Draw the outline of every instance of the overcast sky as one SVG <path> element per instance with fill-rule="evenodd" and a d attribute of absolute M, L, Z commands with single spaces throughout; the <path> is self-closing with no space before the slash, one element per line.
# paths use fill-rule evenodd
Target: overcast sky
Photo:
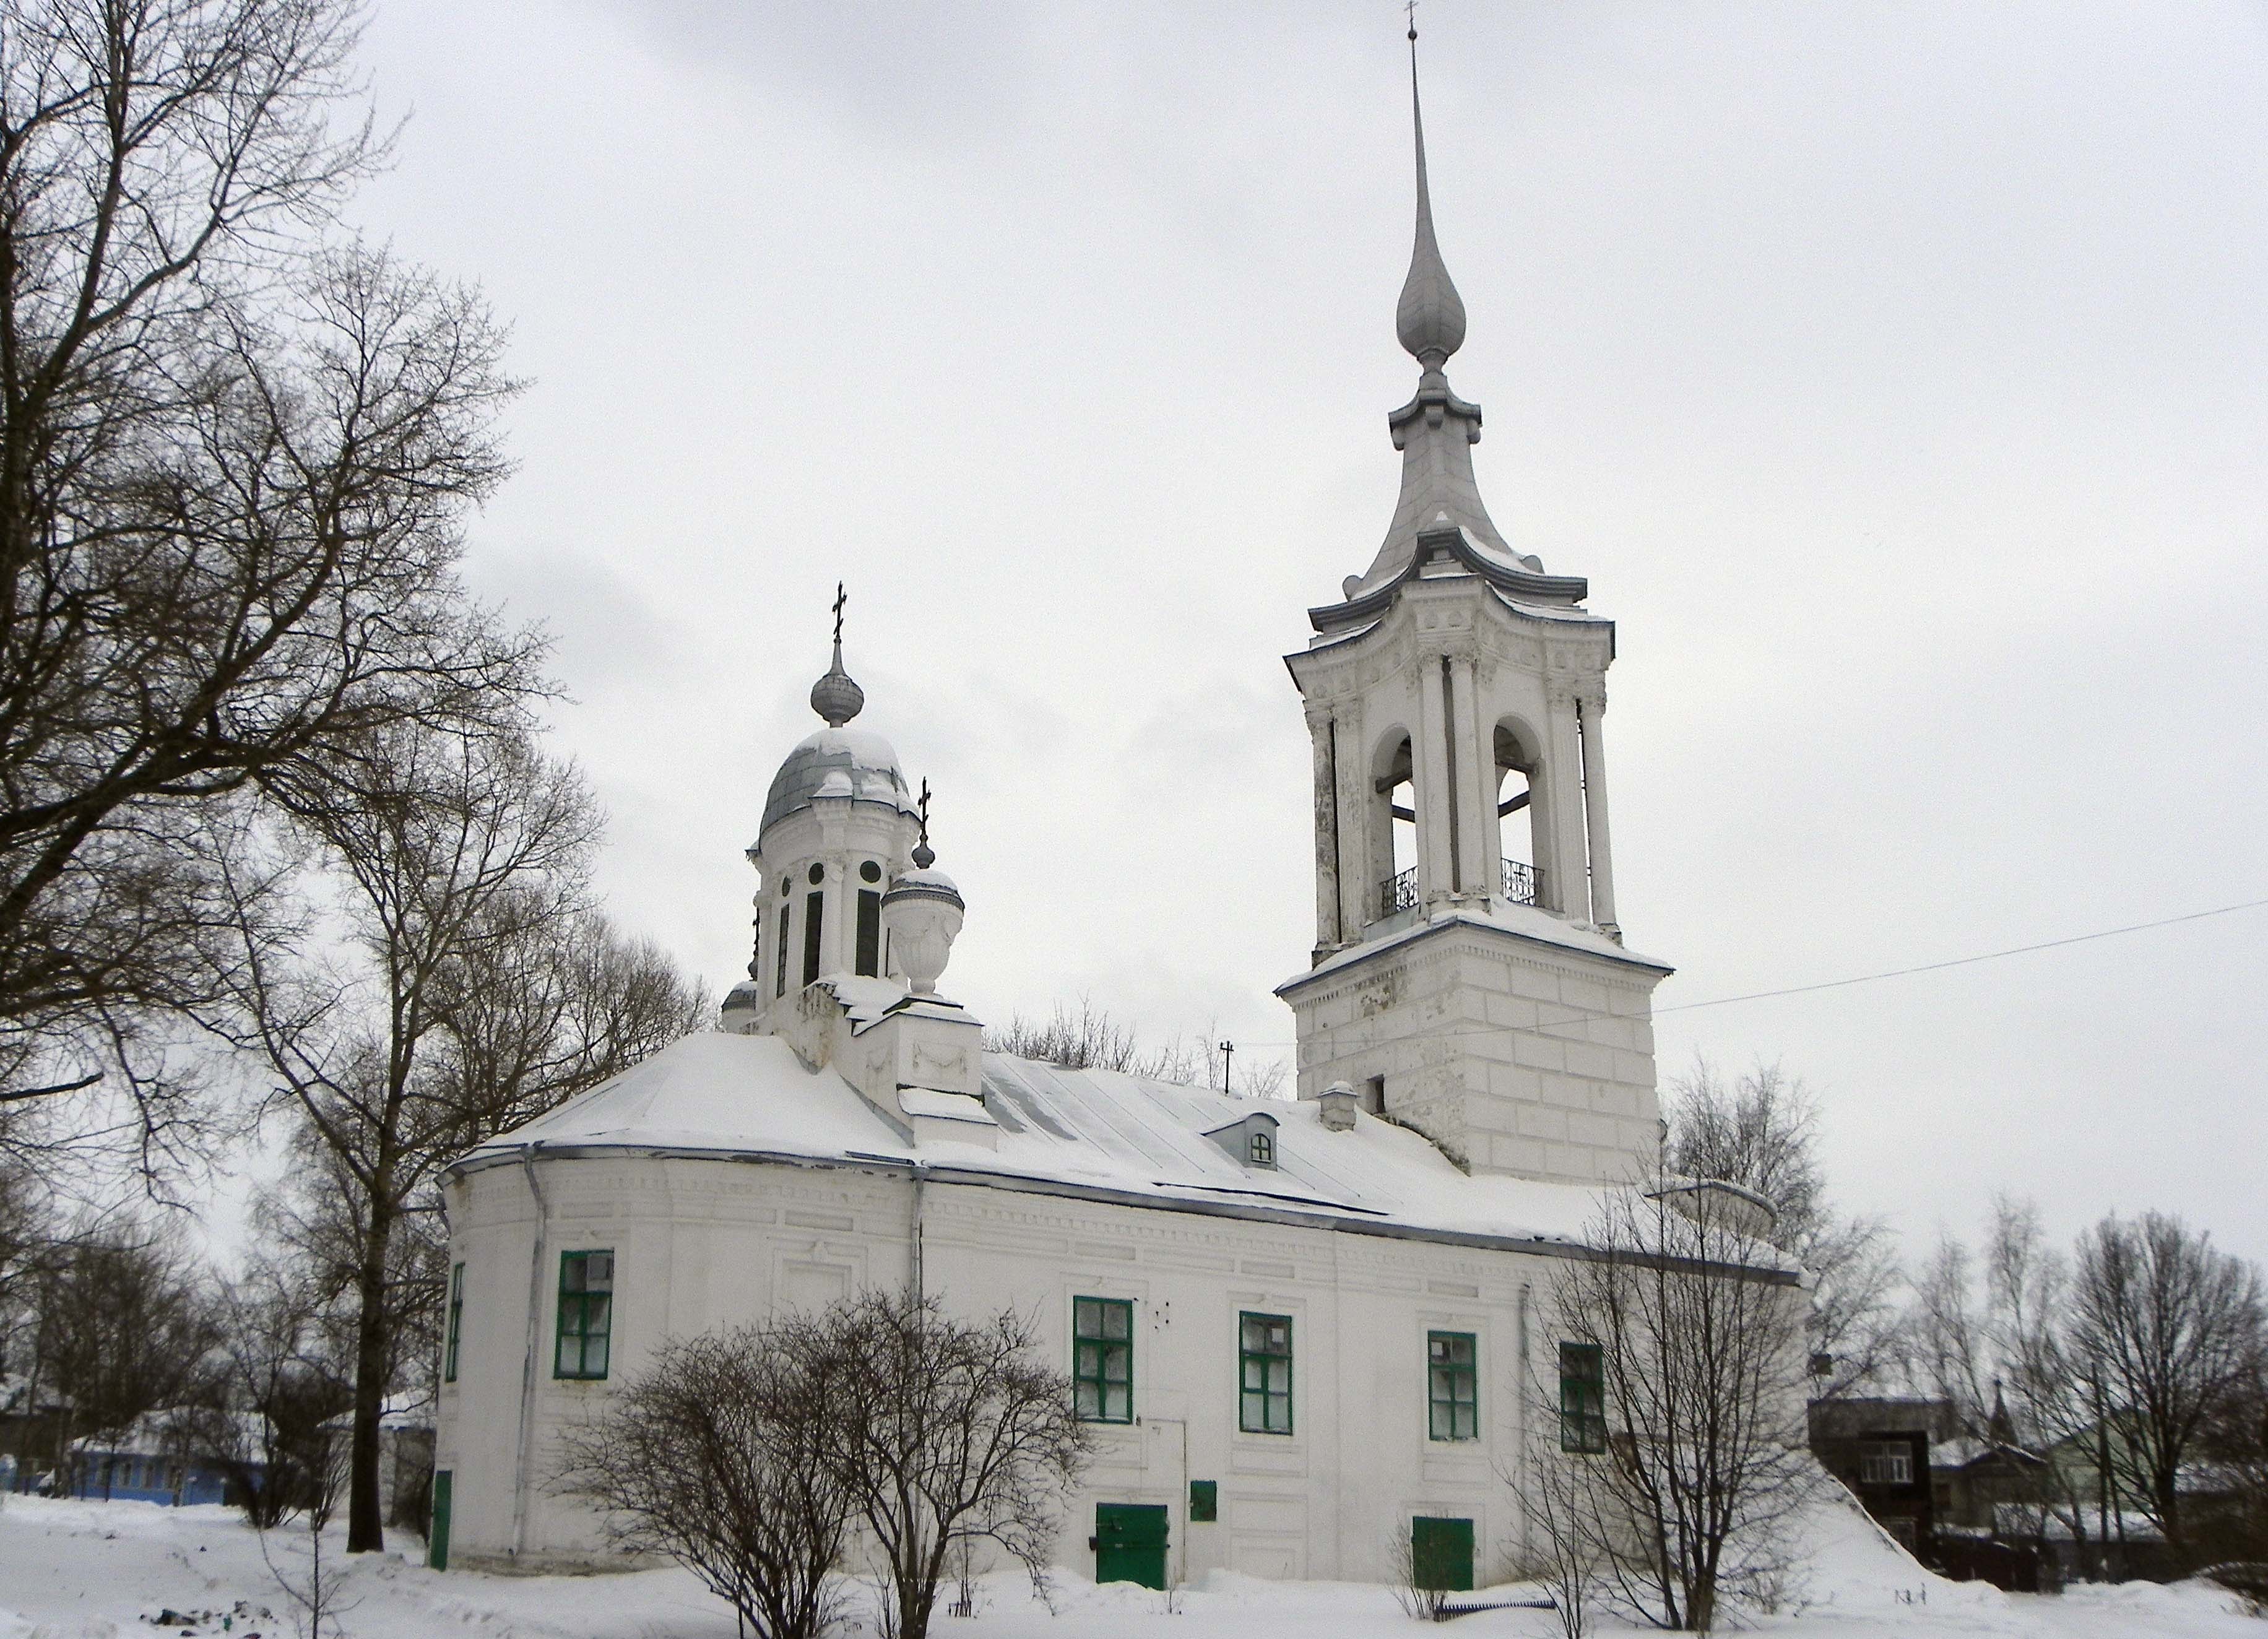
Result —
<path fill-rule="evenodd" d="M 1282 656 L 1384 533 L 1399 471 L 1384 422 L 1417 376 L 1393 336 L 1412 209 L 1404 47 L 1395 3 L 755 4 L 747 0 L 380 0 L 365 54 L 382 108 L 410 114 L 396 172 L 363 196 L 361 223 L 406 254 L 482 284 L 515 327 L 517 477 L 475 526 L 473 582 L 557 634 L 561 734 L 610 807 L 609 905 L 723 990 L 747 960 L 753 836 L 770 773 L 806 731 L 835 580 L 850 584 L 848 662 L 911 778 L 937 787 L 936 845 L 970 908 L 944 989 L 991 1020 L 1086 996 L 1152 1037 L 1217 1029 L 1253 1054 L 1289 1056 L 1291 1015 L 1270 995 L 1313 943 L 1308 748 Z M 1471 319 L 1450 379 L 1489 415 L 1476 463 L 1497 524 L 1619 623 L 1609 724 L 1620 911 L 1631 946 L 1675 963 L 1664 1010 L 2139 922 L 2267 895 L 2268 7 L 2256 4 L 1426 4 L 1422 50 L 1439 235 Z M 1665 1012 L 1661 1069 L 1777 1058 L 1821 1091 L 1836 1192 L 1926 1244 L 1941 1224 L 1970 1231 L 1996 1187 L 2036 1194 L 2064 1232 L 2107 1209 L 2178 1209 L 2248 1255 L 2268 1258 L 2268 910 L 1789 1000 Z"/>

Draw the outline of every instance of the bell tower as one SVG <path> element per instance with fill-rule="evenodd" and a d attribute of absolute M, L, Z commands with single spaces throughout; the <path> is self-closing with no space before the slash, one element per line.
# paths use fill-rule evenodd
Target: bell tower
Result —
<path fill-rule="evenodd" d="M 1414 251 L 1397 309 L 1397 336 L 1421 367 L 1416 394 L 1388 419 L 1402 462 L 1401 493 L 1385 539 L 1368 570 L 1343 582 L 1340 600 L 1308 611 L 1315 636 L 1287 660 L 1313 739 L 1317 931 L 1311 969 L 1277 989 L 1296 1013 L 1300 1097 L 1346 1083 L 1370 1111 L 1421 1130 L 1470 1170 L 1585 1184 L 1624 1180 L 1653 1163 L 1658 1138 L 1650 996 L 1669 967 L 1625 948 L 1615 905 L 1603 747 L 1604 677 L 1616 649 L 1613 623 L 1584 607 L 1588 586 L 1509 545 L 1488 515 L 1472 471 L 1483 414 L 1449 388 L 1445 365 L 1465 340 L 1466 313 L 1435 239 L 1411 30 L 1417 209 Z"/>

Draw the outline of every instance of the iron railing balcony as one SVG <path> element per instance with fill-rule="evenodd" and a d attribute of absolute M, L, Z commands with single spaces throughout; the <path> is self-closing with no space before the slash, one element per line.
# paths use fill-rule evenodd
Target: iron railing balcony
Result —
<path fill-rule="evenodd" d="M 1390 916 L 1402 910 L 1415 907 L 1419 901 L 1417 869 L 1413 866 L 1382 882 L 1380 889 L 1381 917 Z"/>
<path fill-rule="evenodd" d="M 1538 894 L 1541 875 L 1539 869 L 1506 856 L 1502 861 L 1502 894 L 1509 902 L 1533 906 L 1540 903 Z"/>
<path fill-rule="evenodd" d="M 1512 903 L 1533 906 L 1541 904 L 1539 894 L 1543 873 L 1539 868 L 1506 856 L 1501 861 L 1500 889 L 1503 897 Z M 1379 915 L 1382 919 L 1418 905 L 1419 898 L 1417 871 L 1414 866 L 1381 882 L 1379 894 Z"/>

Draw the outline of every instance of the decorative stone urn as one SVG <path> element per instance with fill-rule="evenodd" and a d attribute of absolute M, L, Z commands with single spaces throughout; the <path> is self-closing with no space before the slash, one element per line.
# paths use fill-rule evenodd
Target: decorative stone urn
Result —
<path fill-rule="evenodd" d="M 894 959 L 915 995 L 934 996 L 938 981 L 947 964 L 952 944 L 964 923 L 965 905 L 950 877 L 932 869 L 918 867 L 896 877 L 882 898 L 881 913 Z"/>

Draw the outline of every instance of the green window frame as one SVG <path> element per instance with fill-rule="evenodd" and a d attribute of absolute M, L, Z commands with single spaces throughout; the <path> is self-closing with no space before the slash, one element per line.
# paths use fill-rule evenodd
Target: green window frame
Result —
<path fill-rule="evenodd" d="M 1467 1441 L 1478 1439 L 1476 1338 L 1473 1334 L 1431 1331 L 1427 1334 L 1427 1364 L 1429 1439 L 1435 1441 Z"/>
<path fill-rule="evenodd" d="M 1244 1432 L 1288 1436 L 1293 1433 L 1292 1370 L 1292 1318 L 1285 1316 L 1245 1312 L 1239 1316 L 1239 1378 L 1240 1430 Z"/>
<path fill-rule="evenodd" d="M 565 1252 L 562 1255 L 555 1352 L 555 1378 L 575 1380 L 602 1380 L 608 1376 L 615 1255 L 611 1248 Z"/>
<path fill-rule="evenodd" d="M 1605 1402 L 1605 1378 L 1602 1347 L 1597 1344 L 1562 1341 L 1559 1345 L 1559 1371 L 1562 1451 L 1598 1455 L 1608 1449 L 1608 1429 Z"/>
<path fill-rule="evenodd" d="M 1079 1296 L 1073 1298 L 1073 1375 L 1076 1414 L 1083 1421 L 1113 1423 L 1132 1422 L 1132 1301 Z"/>
<path fill-rule="evenodd" d="M 463 1305 L 464 1262 L 453 1263 L 449 1282 L 443 1382 L 454 1382 L 458 1376 Z"/>

